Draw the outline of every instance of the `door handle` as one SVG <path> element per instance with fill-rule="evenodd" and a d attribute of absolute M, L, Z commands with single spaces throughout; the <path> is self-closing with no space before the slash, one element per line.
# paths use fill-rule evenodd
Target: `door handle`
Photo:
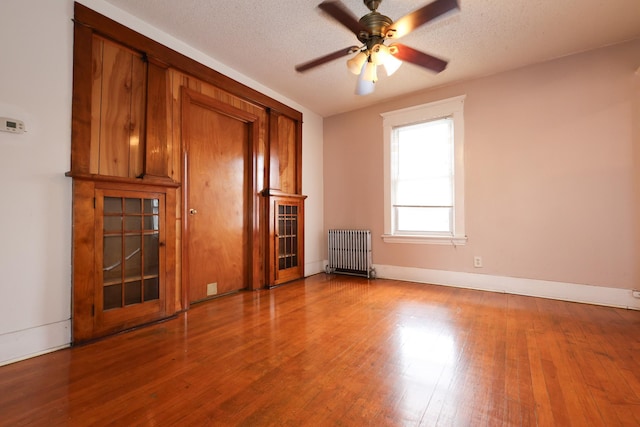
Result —
<path fill-rule="evenodd" d="M 189 214 L 192 215 L 193 215 L 197 214 L 197 210 L 192 208 L 192 209 L 189 210 Z"/>

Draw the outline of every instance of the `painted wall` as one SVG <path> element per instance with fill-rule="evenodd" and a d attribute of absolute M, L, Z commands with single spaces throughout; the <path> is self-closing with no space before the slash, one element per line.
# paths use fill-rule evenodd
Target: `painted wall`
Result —
<path fill-rule="evenodd" d="M 640 77 L 636 71 L 640 65 L 640 40 L 622 44 L 404 97 L 369 108 L 326 118 L 324 124 L 324 157 L 332 160 L 324 163 L 325 207 L 325 228 L 370 228 L 373 233 L 373 261 L 385 275 L 427 282 L 436 275 L 439 283 L 460 282 L 463 276 L 447 272 L 487 277 L 532 279 L 524 287 L 575 284 L 626 290 L 619 305 L 640 307 L 639 300 L 632 300 L 630 288 L 640 288 L 639 188 L 640 152 Z M 465 212 L 468 243 L 463 247 L 384 243 L 380 237 L 383 233 L 383 141 L 381 113 L 465 94 Z M 473 256 L 481 256 L 485 266 L 481 269 L 473 267 Z M 535 289 L 522 289 L 517 293 L 538 294 Z M 596 303 L 609 303 L 606 296 L 596 298 Z"/>
<path fill-rule="evenodd" d="M 70 342 L 71 272 L 71 179 L 63 175 L 70 167 L 71 99 L 72 90 L 73 0 L 4 0 L 2 4 L 3 19 L 0 28 L 0 77 L 0 116 L 20 119 L 25 122 L 27 133 L 18 135 L 0 132 L 0 364 L 5 363 L 67 346 Z M 306 203 L 306 275 L 321 271 L 324 254 L 323 240 L 315 240 L 323 231 L 322 145 L 323 133 L 321 117 L 181 42 L 100 0 L 83 0 L 83 4 L 220 72 L 297 109 L 303 113 L 303 192 L 309 196 Z"/>

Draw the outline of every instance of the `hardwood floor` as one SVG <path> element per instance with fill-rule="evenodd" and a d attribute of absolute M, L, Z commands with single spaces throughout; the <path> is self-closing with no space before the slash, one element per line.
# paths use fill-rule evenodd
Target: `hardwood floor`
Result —
<path fill-rule="evenodd" d="M 92 343 L 0 367 L 0 426 L 44 425 L 168 425 L 403 426 L 640 426 L 640 312 L 518 296 L 393 281 L 321 274 L 271 290 L 238 293 L 196 305 L 178 318 Z"/>

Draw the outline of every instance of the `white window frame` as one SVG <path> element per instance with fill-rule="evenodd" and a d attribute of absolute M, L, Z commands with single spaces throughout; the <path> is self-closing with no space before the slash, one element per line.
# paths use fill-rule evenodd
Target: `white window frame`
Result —
<path fill-rule="evenodd" d="M 455 97 L 408 108 L 382 113 L 384 138 L 384 228 L 383 241 L 390 243 L 445 244 L 458 245 L 465 245 L 467 240 L 465 230 L 464 211 L 464 120 L 463 109 L 466 95 Z M 453 118 L 454 135 L 454 191 L 453 214 L 453 233 L 449 235 L 421 233 L 417 234 L 401 234 L 394 230 L 394 225 L 391 188 L 391 152 L 393 133 L 394 128 L 438 119 L 449 117 Z"/>

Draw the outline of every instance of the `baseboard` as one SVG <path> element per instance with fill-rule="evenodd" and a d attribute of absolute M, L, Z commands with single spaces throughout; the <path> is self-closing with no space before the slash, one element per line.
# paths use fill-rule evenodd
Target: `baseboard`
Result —
<path fill-rule="evenodd" d="M 70 320 L 66 320 L 59 322 L 40 326 L 20 331 L 8 333 L 0 335 L 0 366 L 12 363 L 64 348 L 70 345 L 71 337 Z"/>
<path fill-rule="evenodd" d="M 315 262 L 311 262 L 305 263 L 304 274 L 305 277 L 307 277 L 324 271 L 324 266 L 326 265 L 326 261 L 319 261 Z"/>
<path fill-rule="evenodd" d="M 384 278 L 422 283 L 512 294 L 560 300 L 629 309 L 640 310 L 640 299 L 633 298 L 631 290 L 626 289 L 531 279 L 480 274 L 383 265 L 374 265 L 377 278 Z"/>

